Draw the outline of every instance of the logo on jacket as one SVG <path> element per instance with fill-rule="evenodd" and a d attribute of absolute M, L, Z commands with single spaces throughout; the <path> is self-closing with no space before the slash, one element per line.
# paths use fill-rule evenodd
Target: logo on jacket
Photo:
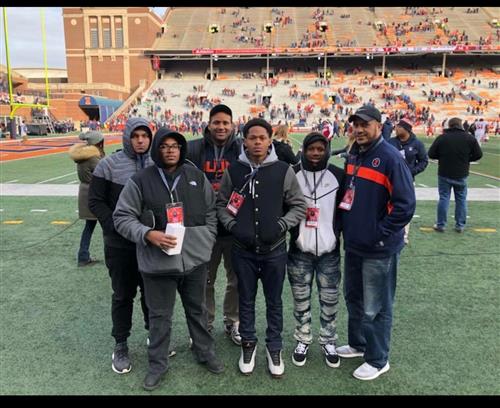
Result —
<path fill-rule="evenodd" d="M 193 186 L 197 186 L 197 185 L 196 181 L 190 181 L 189 184 Z"/>
<path fill-rule="evenodd" d="M 380 159 L 378 158 L 374 158 L 372 161 L 372 167 L 376 167 L 375 168 L 379 166 L 380 164 Z"/>

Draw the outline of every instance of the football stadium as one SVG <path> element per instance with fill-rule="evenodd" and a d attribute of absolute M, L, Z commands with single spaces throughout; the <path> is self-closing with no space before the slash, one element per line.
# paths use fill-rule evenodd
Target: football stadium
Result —
<path fill-rule="evenodd" d="M 18 38 L 9 32 L 11 7 L 4 7 L 0 49 L 0 229 L 1 349 L 0 392 L 4 395 L 187 395 L 228 396 L 322 395 L 500 395 L 498 358 L 500 242 L 500 7 L 321 7 L 165 7 L 159 15 L 151 7 L 62 7 L 66 69 L 48 66 L 44 16 L 35 19 L 42 33 L 36 46 L 45 55 L 37 68 L 15 65 L 10 52 Z M 155 330 L 145 330 L 138 283 L 133 286 L 129 315 L 129 332 L 118 341 L 116 318 L 118 255 L 112 261 L 100 216 L 82 217 L 82 184 L 95 196 L 96 177 L 107 181 L 100 194 L 112 196 L 117 185 L 123 188 L 138 169 L 116 182 L 118 176 L 93 169 L 124 155 L 126 138 L 136 148 L 130 123 L 142 123 L 155 147 L 155 134 L 181 134 L 187 141 L 188 157 L 193 141 L 216 133 L 211 113 L 229 108 L 227 129 L 244 156 L 251 128 L 266 129 L 293 154 L 290 165 L 298 175 L 307 159 L 310 134 L 323 135 L 327 161 L 353 178 L 345 185 L 354 192 L 353 179 L 362 178 L 389 190 L 386 214 L 392 213 L 393 173 L 387 173 L 382 181 L 373 176 L 381 158 L 373 159 L 370 169 L 354 166 L 353 140 L 360 138 L 360 122 L 374 119 L 381 128 L 374 137 L 385 145 L 407 134 L 421 147 L 425 165 L 413 175 L 415 203 L 409 232 L 401 243 L 390 336 L 390 369 L 361 379 L 357 374 L 363 354 L 343 356 L 340 350 L 352 340 L 346 295 L 345 240 L 343 224 L 337 242 L 339 262 L 338 302 L 334 314 L 333 352 L 324 347 L 325 300 L 319 274 L 310 286 L 309 323 L 300 325 L 290 269 L 283 277 L 280 373 L 275 373 L 269 345 L 271 296 L 259 281 L 254 302 L 255 335 L 260 339 L 250 361 L 245 355 L 247 326 L 238 328 L 243 312 L 228 320 L 227 253 L 216 263 L 212 278 L 203 275 L 203 294 L 207 284 L 213 288 L 212 321 L 203 295 L 195 302 L 209 320 L 204 323 L 224 370 L 211 369 L 200 350 L 180 278 L 167 336 L 172 352 L 160 381 L 147 388 L 153 353 L 161 349 Z M 481 151 L 479 157 L 465 156 L 467 174 L 460 176 L 463 198 L 443 171 L 445 158 L 435 154 L 438 139 L 457 131 Z M 75 150 L 90 147 L 100 154 L 83 182 L 82 160 L 75 157 Z M 445 225 L 440 223 L 444 190 L 444 178 L 453 188 Z M 204 241 L 190 241 L 185 233 L 190 252 L 203 251 Z M 184 146 L 159 144 L 165 157 Z M 306 326 L 312 336 L 300 350 L 300 333 Z M 287 251 L 296 237 L 283 226 Z M 214 148 L 216 173 L 225 149 Z M 135 245 L 115 231 L 129 245 L 127 251 L 135 259 Z M 198 167 L 218 193 L 207 172 L 206 164 Z M 376 200 L 368 195 L 364 207 L 376 206 Z M 410 160 L 400 143 L 401 163 Z M 450 141 L 452 154 L 458 155 L 458 142 Z M 467 201 L 464 215 L 455 203 Z M 192 216 L 190 204 L 184 203 L 185 216 Z M 270 142 L 268 156 L 275 154 L 275 142 Z M 356 233 L 369 235 L 369 224 Z M 241 281 L 244 267 L 234 266 Z M 118 353 L 127 360 L 121 371 Z M 233 265 L 243 261 L 233 253 Z M 290 211 L 286 203 L 278 211 Z"/>

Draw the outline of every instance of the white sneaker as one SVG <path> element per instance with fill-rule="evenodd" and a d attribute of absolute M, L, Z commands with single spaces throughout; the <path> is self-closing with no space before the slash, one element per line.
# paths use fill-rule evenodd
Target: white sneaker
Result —
<path fill-rule="evenodd" d="M 239 361 L 239 368 L 241 373 L 245 375 L 250 375 L 253 371 L 255 367 L 255 363 L 256 351 L 257 347 L 256 343 L 244 342 L 241 347 L 241 353 Z"/>
<path fill-rule="evenodd" d="M 360 380 L 371 380 L 375 379 L 384 373 L 390 370 L 390 366 L 388 361 L 385 366 L 379 369 L 365 362 L 352 373 L 354 377 Z"/>
<path fill-rule="evenodd" d="M 270 373 L 273 378 L 279 378 L 283 376 L 284 372 L 284 363 L 282 357 L 282 352 L 281 350 L 273 352 L 269 352 L 266 346 L 266 352 L 268 367 Z"/>
<path fill-rule="evenodd" d="M 358 350 L 349 346 L 350 345 L 343 345 L 345 346 L 341 346 L 336 349 L 337 353 L 340 357 L 345 358 L 363 357 L 364 353 L 364 352 Z"/>

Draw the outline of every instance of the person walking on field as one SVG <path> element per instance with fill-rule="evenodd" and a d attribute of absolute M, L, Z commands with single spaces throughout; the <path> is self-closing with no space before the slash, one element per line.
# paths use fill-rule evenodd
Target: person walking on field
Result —
<path fill-rule="evenodd" d="M 467 214 L 467 180 L 469 173 L 470 162 L 479 160 L 483 154 L 480 145 L 476 138 L 464 130 L 461 119 L 456 117 L 449 120 L 448 128 L 440 135 L 435 139 L 428 151 L 429 158 L 438 160 L 438 183 L 439 201 L 437 207 L 437 221 L 433 228 L 438 232 L 444 232 L 447 224 L 447 215 L 450 201 L 451 189 L 453 189 L 455 196 L 455 232 L 462 233 L 465 229 Z"/>
<path fill-rule="evenodd" d="M 86 144 L 79 143 L 72 146 L 69 150 L 70 158 L 77 164 L 77 172 L 80 182 L 78 196 L 78 206 L 79 218 L 85 220 L 85 226 L 82 232 L 77 259 L 78 268 L 93 265 L 99 261 L 91 257 L 89 250 L 92 236 L 97 223 L 97 218 L 90 210 L 88 204 L 89 185 L 92 178 L 92 174 L 98 163 L 105 155 L 104 150 L 104 137 L 100 132 L 94 131 L 80 134 L 79 139 L 86 141 Z"/>

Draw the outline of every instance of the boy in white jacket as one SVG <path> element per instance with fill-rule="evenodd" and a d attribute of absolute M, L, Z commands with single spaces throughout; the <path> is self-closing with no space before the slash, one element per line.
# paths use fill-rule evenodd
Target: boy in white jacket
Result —
<path fill-rule="evenodd" d="M 307 203 L 306 219 L 301 221 L 298 226 L 290 230 L 291 235 L 287 266 L 288 276 L 294 299 L 294 315 L 296 322 L 294 337 L 298 342 L 291 359 L 296 366 L 303 366 L 306 361 L 308 349 L 313 340 L 311 325 L 311 295 L 313 279 L 315 275 L 317 284 L 320 304 L 320 321 L 319 342 L 325 355 L 325 362 L 330 367 L 338 367 L 340 363 L 335 347 L 336 335 L 336 319 L 339 294 L 340 270 L 339 231 L 337 220 L 337 207 L 343 195 L 342 191 L 344 171 L 328 162 L 330 156 L 328 140 L 319 132 L 313 132 L 305 137 L 303 144 L 303 154 L 300 162 L 293 167 Z"/>

